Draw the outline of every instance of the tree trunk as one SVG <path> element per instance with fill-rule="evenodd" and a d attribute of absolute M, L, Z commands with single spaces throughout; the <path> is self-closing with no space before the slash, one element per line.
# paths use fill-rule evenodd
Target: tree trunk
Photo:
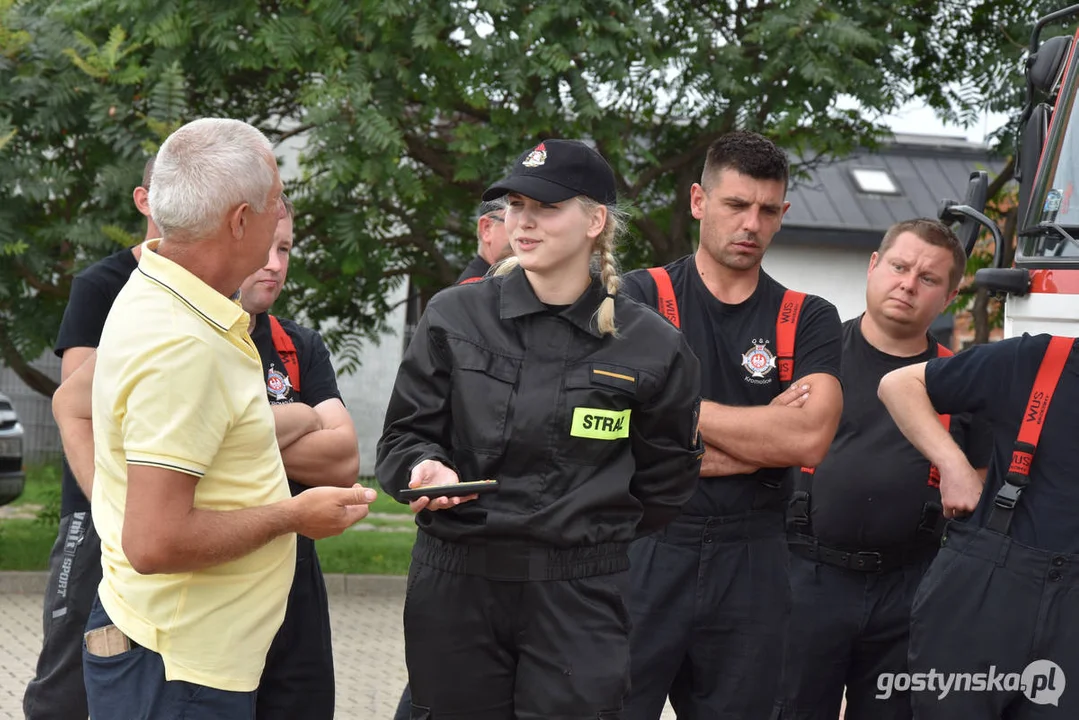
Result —
<path fill-rule="evenodd" d="M 974 328 L 974 335 L 973 344 L 984 344 L 989 342 L 990 338 L 991 325 L 989 316 L 990 298 L 988 292 L 983 288 L 978 288 L 974 303 L 971 308 L 971 317 Z M 1002 267 L 1010 267 L 1014 261 L 1018 215 L 1018 205 L 1010 208 L 1005 216 L 1002 232 L 1003 250 Z M 991 199 L 1004 188 L 1006 181 L 998 182 L 1005 177 L 1009 178 L 1013 175 L 1014 163 L 1014 157 L 994 182 L 990 189 L 996 191 Z M 1007 301 L 1003 298 L 1001 304 Z"/>
<path fill-rule="evenodd" d="M 975 299 L 971 309 L 971 315 L 975 333 L 974 332 L 973 344 L 984 344 L 989 342 L 990 326 L 988 311 L 989 303 L 989 292 L 984 288 L 978 288 Z"/>
<path fill-rule="evenodd" d="M 26 385 L 36 392 L 48 397 L 52 396 L 58 386 L 57 382 L 44 373 L 31 366 L 21 354 L 10 340 L 4 324 L 0 321 L 0 360 L 14 371 Z"/>

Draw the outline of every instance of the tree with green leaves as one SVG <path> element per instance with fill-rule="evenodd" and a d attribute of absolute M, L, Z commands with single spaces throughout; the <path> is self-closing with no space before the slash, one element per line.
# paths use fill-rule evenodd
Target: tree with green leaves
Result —
<path fill-rule="evenodd" d="M 54 339 L 72 272 L 137 236 L 139 220 L 127 196 L 147 155 L 177 124 L 201 116 L 232 116 L 257 124 L 273 141 L 303 140 L 289 191 L 297 202 L 297 256 L 288 300 L 315 324 L 334 320 L 326 335 L 339 352 L 358 354 L 361 340 L 381 330 L 391 290 L 410 279 L 424 297 L 451 283 L 475 248 L 471 213 L 481 192 L 527 146 L 549 137 L 590 138 L 615 167 L 621 196 L 631 208 L 633 235 L 623 250 L 626 267 L 670 260 L 691 251 L 695 235 L 687 204 L 710 141 L 735 127 L 761 131 L 797 157 L 795 171 L 881 143 L 887 133 L 879 119 L 915 96 L 960 119 L 993 96 L 976 84 L 979 71 L 1011 69 L 1017 59 L 988 53 L 1007 43 L 996 18 L 971 35 L 972 17 L 955 8 L 1010 8 L 1009 29 L 1030 21 L 1033 2 L 796 0 L 672 3 L 659 0 L 564 0 L 556 3 L 501 0 L 272 0 L 129 0 L 62 2 L 0 0 L 0 178 L 0 355 L 33 386 L 48 393 L 53 385 L 26 363 Z M 986 55 L 964 66 L 961 52 L 977 42 Z"/>

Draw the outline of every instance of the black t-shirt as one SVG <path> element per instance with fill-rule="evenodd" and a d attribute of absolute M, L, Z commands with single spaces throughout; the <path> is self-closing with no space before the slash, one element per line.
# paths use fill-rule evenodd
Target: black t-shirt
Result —
<path fill-rule="evenodd" d="M 915 542 L 926 502 L 940 503 L 939 489 L 929 483 L 930 463 L 906 440 L 876 394 L 881 378 L 890 371 L 936 358 L 939 344 L 931 337 L 926 351 L 916 356 L 898 357 L 884 353 L 867 342 L 860 330 L 862 317 L 844 322 L 842 366 L 844 405 L 839 427 L 826 457 L 816 469 L 811 481 L 811 528 L 823 545 L 847 549 L 883 548 Z M 973 423 L 969 414 L 961 413 L 950 417 L 950 432 L 975 468 L 986 467 L 991 449 L 991 435 L 984 423 Z"/>
<path fill-rule="evenodd" d="M 255 325 L 251 336 L 262 361 L 267 383 L 267 396 L 271 405 L 299 402 L 314 407 L 329 399 L 341 399 L 329 352 L 319 334 L 314 330 L 301 326 L 290 320 L 277 318 L 294 343 L 299 363 L 300 390 L 296 391 L 291 385 L 286 368 L 274 345 L 268 315 L 263 313 L 255 317 Z M 289 479 L 289 486 L 294 496 L 308 487 Z"/>
<path fill-rule="evenodd" d="M 981 412 L 992 426 L 993 446 L 985 488 L 971 522 L 981 526 L 986 524 L 996 495 L 1009 468 L 1011 456 L 1034 381 L 1050 339 L 1046 334 L 1024 336 L 972 348 L 952 358 L 931 360 L 926 369 L 926 383 L 929 396 L 938 412 Z M 1079 461 L 1079 447 L 1074 438 L 1079 419 L 1079 355 L 1073 347 L 1048 409 L 1031 469 L 1030 484 L 1022 495 L 1014 512 L 1010 534 L 1016 541 L 1028 546 L 1053 552 L 1079 553 L 1079 482 L 1075 474 Z"/>
<path fill-rule="evenodd" d="M 97 348 L 103 327 L 114 301 L 138 264 L 131 249 L 124 249 L 109 256 L 90 266 L 75 276 L 72 282 L 69 300 L 63 316 L 54 351 L 61 358 L 67 349 L 78 347 Z M 61 497 L 61 516 L 76 512 L 89 511 L 90 503 L 79 487 L 65 459 L 63 466 L 63 475 Z"/>
<path fill-rule="evenodd" d="M 758 350 L 774 355 L 776 344 L 776 323 L 785 288 L 761 270 L 757 288 L 744 302 L 734 305 L 722 303 L 708 290 L 696 269 L 694 256 L 690 255 L 666 265 L 678 304 L 681 329 L 690 347 L 700 361 L 702 398 L 730 406 L 759 406 L 769 404 L 784 388 L 774 366 L 757 378 L 743 364 L 750 353 Z M 721 516 L 747 512 L 762 503 L 780 510 L 791 492 L 787 468 L 766 468 L 750 475 L 701 478 L 696 495 L 682 508 L 685 514 L 696 516 Z M 796 327 L 794 378 L 823 373 L 840 377 L 841 327 L 836 307 L 819 297 L 807 294 Z M 624 280 L 624 293 L 654 309 L 657 303 L 655 283 L 645 269 L 629 273 Z M 779 490 L 762 490 L 762 482 L 783 484 Z"/>

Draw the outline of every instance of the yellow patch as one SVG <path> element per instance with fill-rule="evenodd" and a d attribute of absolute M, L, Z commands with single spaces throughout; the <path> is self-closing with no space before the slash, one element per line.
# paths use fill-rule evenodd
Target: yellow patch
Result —
<path fill-rule="evenodd" d="M 616 411 L 579 407 L 574 409 L 573 419 L 571 427 L 571 436 L 594 439 L 607 440 L 612 440 L 629 437 L 629 422 L 631 410 Z"/>

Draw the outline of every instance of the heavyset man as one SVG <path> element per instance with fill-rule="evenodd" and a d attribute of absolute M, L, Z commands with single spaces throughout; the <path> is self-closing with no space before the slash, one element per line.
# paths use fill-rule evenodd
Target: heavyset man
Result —
<path fill-rule="evenodd" d="M 892 370 L 950 353 L 928 333 L 931 323 L 955 297 L 967 257 L 953 231 L 935 220 L 915 219 L 892 225 L 869 262 L 865 313 L 843 324 L 843 414 L 830 450 L 818 467 L 801 470 L 789 512 L 793 607 L 787 631 L 781 702 L 782 720 L 836 720 L 846 687 L 846 720 L 902 720 L 911 718 L 910 693 L 897 691 L 882 699 L 877 682 L 881 673 L 905 673 L 911 601 L 924 572 L 939 546 L 941 511 L 938 471 L 904 438 L 876 396 L 880 379 Z M 989 445 L 966 413 L 942 418 L 975 467 L 985 467 Z"/>

